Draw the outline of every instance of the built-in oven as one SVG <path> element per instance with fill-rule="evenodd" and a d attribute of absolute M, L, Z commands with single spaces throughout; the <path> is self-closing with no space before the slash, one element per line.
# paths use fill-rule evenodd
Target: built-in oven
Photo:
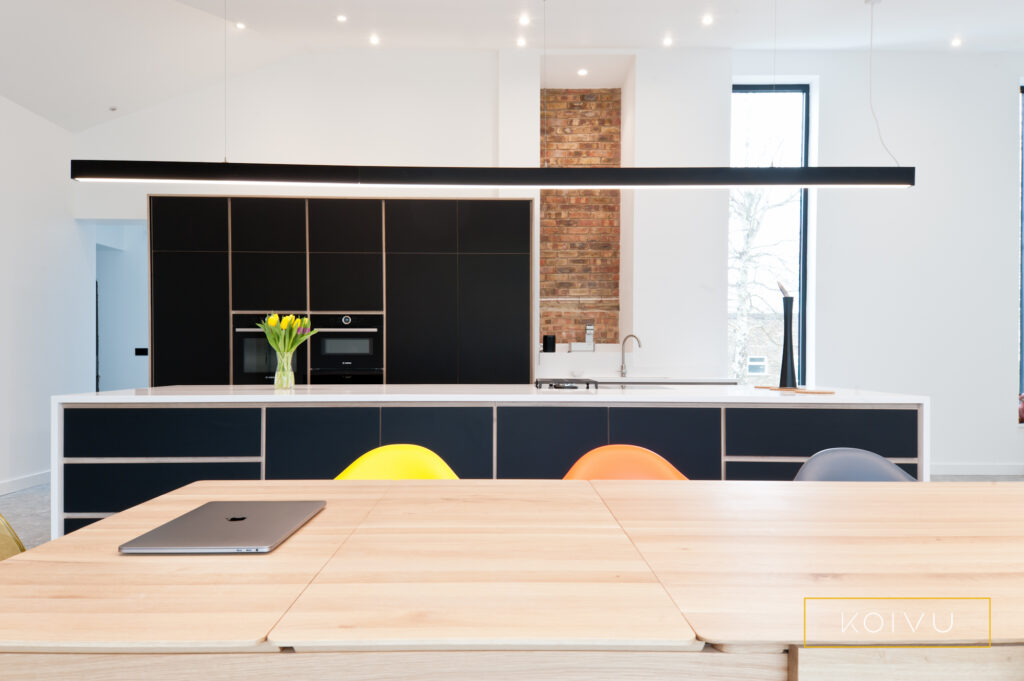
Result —
<path fill-rule="evenodd" d="M 234 314 L 232 318 L 233 353 L 232 384 L 273 384 L 277 365 L 276 352 L 271 348 L 263 331 L 255 325 L 266 318 L 267 314 Z M 307 350 L 304 343 L 297 349 L 292 358 L 296 384 L 307 384 Z M 301 317 L 303 313 L 291 313 Z M 289 313 L 280 312 L 281 317 Z"/>
<path fill-rule="evenodd" d="M 365 384 L 383 383 L 384 373 L 384 319 L 382 314 L 315 314 L 310 316 L 312 327 L 318 331 L 309 339 L 310 365 L 310 383 L 319 384 L 357 383 Z"/>

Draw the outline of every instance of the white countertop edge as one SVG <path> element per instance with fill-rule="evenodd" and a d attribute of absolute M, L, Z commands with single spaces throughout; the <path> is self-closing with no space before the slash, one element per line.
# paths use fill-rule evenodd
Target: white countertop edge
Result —
<path fill-rule="evenodd" d="M 827 395 L 796 394 L 734 386 L 711 385 L 624 389 L 616 387 L 570 390 L 538 389 L 531 385 L 376 385 L 372 386 L 301 386 L 288 393 L 280 393 L 262 386 L 178 386 L 52 396 L 52 405 L 190 404 L 422 403 L 521 404 L 744 404 L 800 406 L 845 405 L 928 405 L 928 397 L 835 388 L 835 394 Z"/>

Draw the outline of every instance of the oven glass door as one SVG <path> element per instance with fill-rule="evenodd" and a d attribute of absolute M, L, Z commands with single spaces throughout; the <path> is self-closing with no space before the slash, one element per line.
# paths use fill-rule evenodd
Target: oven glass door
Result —
<path fill-rule="evenodd" d="M 270 346 L 263 332 L 256 328 L 254 333 L 246 329 L 242 330 L 235 328 L 233 353 L 234 351 L 233 384 L 272 384 L 277 366 L 277 354 Z M 301 345 L 292 356 L 292 366 L 295 373 L 297 385 L 307 383 L 306 374 L 306 349 Z"/>

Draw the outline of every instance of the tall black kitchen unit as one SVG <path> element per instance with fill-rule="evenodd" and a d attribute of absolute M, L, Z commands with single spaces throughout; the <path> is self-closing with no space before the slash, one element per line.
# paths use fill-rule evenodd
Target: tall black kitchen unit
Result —
<path fill-rule="evenodd" d="M 151 385 L 156 386 L 178 384 L 226 384 L 230 382 L 229 350 L 231 339 L 229 329 L 229 266 L 228 199 L 217 197 L 152 197 L 150 202 L 151 286 L 151 354 Z"/>
<path fill-rule="evenodd" d="M 303 314 L 307 311 L 306 250 L 306 199 L 232 198 L 230 206 L 232 282 L 231 301 L 233 311 L 269 312 L 274 311 Z"/>
<path fill-rule="evenodd" d="M 528 383 L 530 379 L 530 203 L 523 201 L 385 200 L 387 383 Z"/>
<path fill-rule="evenodd" d="M 385 380 L 389 383 L 528 383 L 530 379 L 530 294 L 531 202 L 524 200 L 435 200 L 161 196 L 151 198 L 152 304 L 152 385 L 231 383 L 232 314 L 385 312 Z"/>

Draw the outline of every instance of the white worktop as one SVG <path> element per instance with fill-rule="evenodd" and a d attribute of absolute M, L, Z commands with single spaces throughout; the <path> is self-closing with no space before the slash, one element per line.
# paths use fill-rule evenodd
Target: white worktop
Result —
<path fill-rule="evenodd" d="M 789 393 L 731 385 L 648 385 L 569 389 L 536 388 L 532 385 L 448 385 L 430 384 L 426 385 L 302 385 L 288 391 L 278 392 L 271 386 L 174 386 L 53 396 L 54 405 L 261 403 L 459 403 L 507 404 L 516 403 L 574 403 L 760 404 L 771 405 L 852 405 L 927 404 L 927 397 L 847 389 L 835 389 L 835 393 L 826 395 Z"/>

